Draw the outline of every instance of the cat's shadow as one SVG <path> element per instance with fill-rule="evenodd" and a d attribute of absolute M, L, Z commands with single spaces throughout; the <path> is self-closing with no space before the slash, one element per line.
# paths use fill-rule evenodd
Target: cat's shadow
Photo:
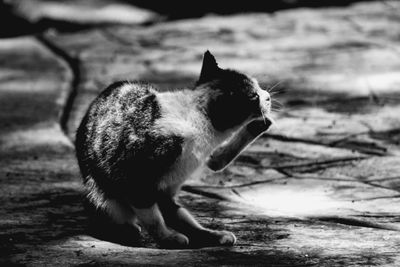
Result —
<path fill-rule="evenodd" d="M 113 222 L 107 217 L 100 214 L 94 214 L 84 203 L 87 220 L 85 223 L 86 227 L 85 234 L 89 235 L 97 239 L 125 246 L 134 247 L 153 247 L 150 238 L 131 226 L 126 224 L 122 225 L 118 225 Z"/>
<path fill-rule="evenodd" d="M 25 253 L 18 250 L 19 245 L 27 246 L 34 251 L 36 245 L 51 244 L 57 243 L 76 236 L 88 235 L 100 240 L 133 247 L 157 248 L 155 242 L 142 236 L 136 238 L 137 233 L 132 229 L 121 227 L 116 228 L 109 224 L 96 220 L 90 220 L 89 215 L 82 204 L 82 193 L 72 189 L 52 190 L 34 194 L 21 196 L 8 203 L 4 203 L 3 218 L 21 218 L 28 215 L 35 219 L 21 221 L 8 230 L 5 219 L 0 224 L 3 231 L 0 236 L 2 251 L 2 256 L 6 263 L 17 253 Z M 202 264 L 213 265 L 223 265 L 250 266 L 273 263 L 288 266 L 294 266 L 293 263 L 306 265 L 319 257 L 318 253 L 307 259 L 301 254 L 283 252 L 278 249 L 272 252 L 270 247 L 256 249 L 251 251 L 241 248 L 246 243 L 252 243 L 256 240 L 272 243 L 276 240 L 287 238 L 286 234 L 273 230 L 266 231 L 265 224 L 270 222 L 255 220 L 251 225 L 256 228 L 250 230 L 240 226 L 240 222 L 228 225 L 235 232 L 243 232 L 238 237 L 239 243 L 236 247 L 241 249 L 219 248 L 202 250 L 195 255 L 196 251 L 188 252 L 180 251 L 178 255 L 185 255 L 192 252 L 194 256 L 201 255 Z M 196 210 L 197 215 L 204 215 L 211 210 L 215 213 L 223 213 L 224 207 L 220 206 L 217 201 L 207 202 L 200 198 L 197 202 L 187 196 L 186 202 L 195 203 L 191 208 Z M 371 255 L 360 255 L 356 254 L 344 257 L 338 256 L 321 260 L 328 263 L 343 260 L 349 261 L 358 259 L 363 256 L 374 257 L 376 261 L 383 260 L 381 255 L 371 253 Z M 205 224 L 217 229 L 223 226 L 218 224 L 213 225 L 212 220 Z M 91 260 L 100 261 L 106 261 L 103 257 L 99 258 L 94 254 Z M 241 218 L 246 221 L 254 218 Z M 161 259 L 155 257 L 155 262 Z M 187 259 L 183 257 L 182 262 Z"/>
<path fill-rule="evenodd" d="M 85 233 L 97 239 L 125 246 L 134 247 L 144 247 L 148 246 L 148 242 L 146 242 L 142 235 L 134 229 L 128 225 L 120 225 L 116 228 L 112 223 L 108 224 L 103 222 L 99 224 L 95 225 L 95 222 L 90 222 Z"/>
<path fill-rule="evenodd" d="M 36 219 L 24 221 L 14 225 L 12 231 L 5 231 L 0 237 L 0 241 L 24 244 L 32 242 L 40 244 L 44 242 L 52 242 L 62 240 L 76 236 L 88 235 L 101 240 L 128 246 L 140 247 L 151 246 L 151 242 L 145 238 L 136 231 L 128 226 L 117 226 L 113 225 L 106 220 L 101 220 L 92 216 L 85 206 L 83 194 L 77 190 L 69 189 L 45 190 L 41 192 L 14 198 L 12 202 L 6 204 L 4 208 L 5 214 L 2 216 L 7 218 L 11 221 L 15 218 L 31 217 Z M 7 248 L 7 243 L 3 245 Z M 7 228 L 3 227 L 0 222 L 0 227 Z"/>

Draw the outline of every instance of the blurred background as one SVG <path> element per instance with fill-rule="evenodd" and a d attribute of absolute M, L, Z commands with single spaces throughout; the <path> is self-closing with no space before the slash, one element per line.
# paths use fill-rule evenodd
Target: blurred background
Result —
<path fill-rule="evenodd" d="M 16 264 L 37 266 L 58 264 L 91 266 L 144 264 L 187 265 L 370 266 L 399 266 L 400 192 L 400 1 L 302 0 L 243 1 L 140 1 L 72 0 L 68 1 L 16 0 L 1 0 L 0 5 L 0 185 L 0 265 Z M 81 181 L 74 154 L 73 140 L 76 129 L 89 104 L 106 85 L 118 80 L 143 80 L 153 84 L 161 90 L 174 90 L 193 86 L 200 72 L 202 56 L 206 50 L 211 50 L 222 68 L 233 68 L 254 76 L 274 96 L 273 116 L 277 124 L 248 148 L 229 168 L 219 173 L 206 173 L 184 185 L 180 200 L 208 227 L 236 232 L 239 241 L 235 249 L 219 248 L 170 252 L 147 249 L 157 247 L 147 236 L 140 243 L 117 245 L 114 232 L 105 239 L 90 235 L 81 201 Z"/>

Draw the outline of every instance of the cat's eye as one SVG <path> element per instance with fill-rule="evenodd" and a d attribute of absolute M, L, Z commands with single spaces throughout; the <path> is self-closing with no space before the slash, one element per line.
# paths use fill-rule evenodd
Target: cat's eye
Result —
<path fill-rule="evenodd" d="M 254 102 L 252 101 L 258 101 L 259 99 L 259 95 L 257 94 L 252 94 L 250 97 L 250 101 Z"/>

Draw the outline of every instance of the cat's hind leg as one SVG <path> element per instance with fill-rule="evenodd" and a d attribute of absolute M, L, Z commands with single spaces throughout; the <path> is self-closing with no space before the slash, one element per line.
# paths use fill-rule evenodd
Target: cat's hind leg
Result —
<path fill-rule="evenodd" d="M 157 202 L 151 206 L 147 208 L 138 208 L 132 207 L 140 222 L 147 230 L 157 241 L 162 247 L 171 248 L 178 248 L 187 247 L 189 243 L 189 239 L 184 235 L 168 228 L 160 211 Z"/>
<path fill-rule="evenodd" d="M 141 232 L 141 227 L 139 226 L 139 222 L 137 217 L 134 212 L 134 211 L 130 206 L 119 201 L 114 199 L 109 199 L 104 202 L 103 207 L 104 210 L 116 224 L 123 225 L 128 225 L 132 227 L 139 232 Z"/>
<path fill-rule="evenodd" d="M 138 223 L 138 221 L 133 211 L 129 206 L 125 205 L 118 201 L 113 199 L 104 199 L 100 206 L 93 204 L 88 198 L 85 202 L 85 207 L 88 213 L 88 232 L 95 237 L 104 240 L 124 245 L 141 246 L 143 240 L 140 233 L 141 229 Z"/>
<path fill-rule="evenodd" d="M 196 220 L 189 212 L 189 211 L 177 204 L 173 198 L 166 197 L 159 201 L 159 205 L 168 226 L 178 231 L 183 233 L 189 237 L 189 245 L 192 247 L 219 246 L 231 246 L 235 244 L 236 238 L 234 234 L 228 231 L 219 231 L 205 228 L 199 224 Z"/>

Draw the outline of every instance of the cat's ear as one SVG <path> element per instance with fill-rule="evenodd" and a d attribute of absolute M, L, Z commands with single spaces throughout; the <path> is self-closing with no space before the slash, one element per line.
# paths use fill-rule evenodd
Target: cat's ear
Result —
<path fill-rule="evenodd" d="M 203 60 L 200 76 L 198 82 L 197 80 L 197 85 L 207 82 L 208 82 L 216 78 L 217 78 L 218 74 L 221 69 L 219 68 L 215 58 L 208 50 L 204 53 Z"/>

